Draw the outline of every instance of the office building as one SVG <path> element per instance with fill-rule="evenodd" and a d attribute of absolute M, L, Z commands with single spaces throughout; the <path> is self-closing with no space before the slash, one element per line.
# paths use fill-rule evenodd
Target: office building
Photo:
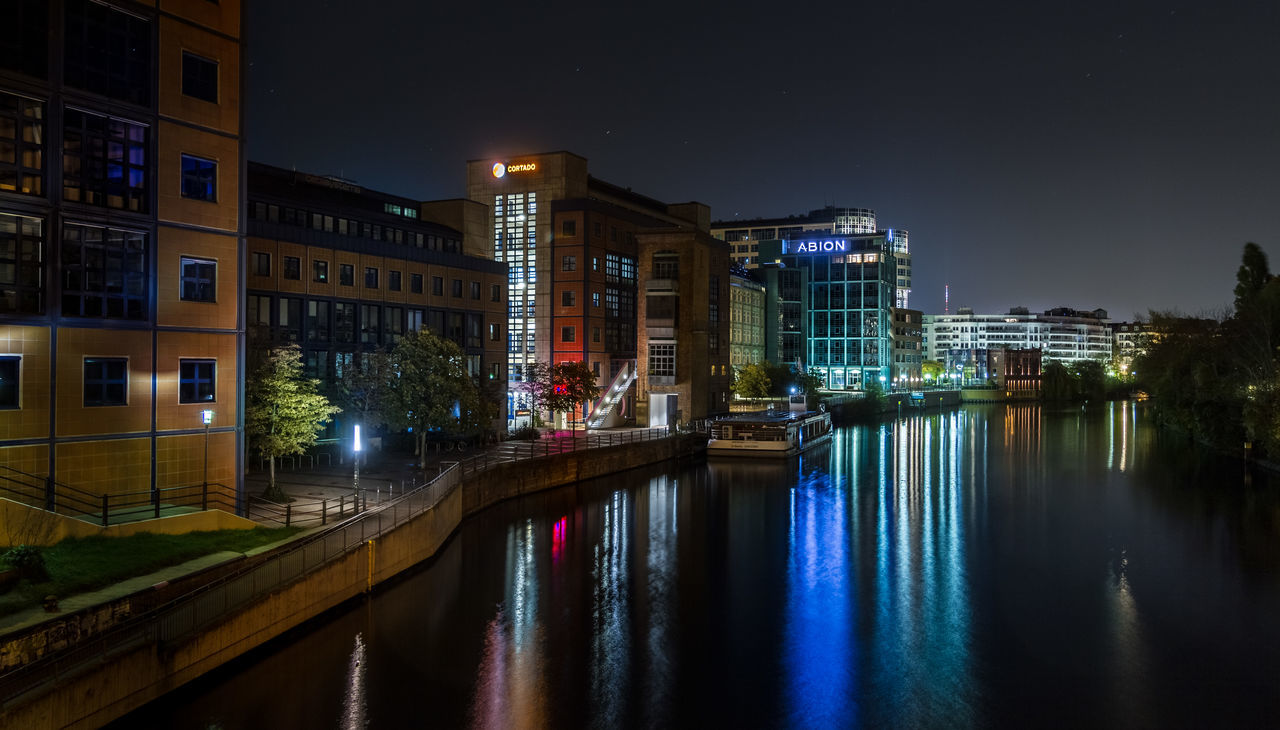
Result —
<path fill-rule="evenodd" d="M 923 313 L 918 310 L 902 309 L 894 309 L 892 313 L 893 323 L 893 361 L 891 369 L 891 383 L 897 388 L 916 387 L 922 384 L 923 341 Z"/>
<path fill-rule="evenodd" d="M 512 427 L 529 423 L 529 402 L 520 387 L 528 364 L 585 361 L 598 375 L 598 384 L 609 393 L 619 393 L 618 401 L 591 404 L 584 415 L 592 428 L 634 422 L 637 415 L 635 380 L 649 354 L 638 342 L 640 277 L 639 238 L 644 231 L 707 231 L 710 218 L 707 208 L 697 203 L 667 204 L 589 175 L 587 159 L 564 151 L 468 162 L 467 199 L 487 206 L 492 259 L 508 264 L 508 403 Z M 727 260 L 720 276 L 727 288 Z M 698 409 L 682 409 L 687 418 Z M 608 418 L 594 418 L 607 410 Z M 727 363 L 727 333 L 724 348 Z"/>
<path fill-rule="evenodd" d="M 1044 359 L 1068 362 L 1083 360 L 1108 360 L 1112 353 L 1112 336 L 1106 322 L 1107 314 L 1104 310 L 1081 311 L 1067 308 L 1052 309 L 1040 314 L 1030 314 L 1026 308 L 1017 307 L 1004 314 L 975 314 L 971 308 L 962 307 L 954 314 L 931 315 L 926 324 L 930 358 L 948 364 L 948 352 L 952 350 L 1010 348 L 1042 350 Z"/>
<path fill-rule="evenodd" d="M 242 21 L 239 3 L 177 0 L 165 4 L 79 0 L 18 0 L 7 3 L 0 25 L 0 464 L 96 494 L 136 492 L 213 482 L 240 489 L 242 468 L 242 337 L 239 294 L 242 280 Z M 204 456 L 206 410 L 212 412 L 207 460 Z"/>
<path fill-rule="evenodd" d="M 776 325 L 770 329 L 766 320 L 766 287 L 754 277 L 753 273 L 738 265 L 734 265 L 730 271 L 729 309 L 730 325 L 730 366 L 735 370 L 766 359 L 766 341 L 768 332 L 773 331 L 776 338 Z"/>
<path fill-rule="evenodd" d="M 390 349 L 408 332 L 425 329 L 456 343 L 463 351 L 469 374 L 491 387 L 500 407 L 505 407 L 507 344 L 507 265 L 486 258 L 464 255 L 464 237 L 461 231 L 422 219 L 418 201 L 363 188 L 351 181 L 248 163 L 248 259 L 246 313 L 248 343 L 252 352 L 291 342 L 301 346 L 306 375 L 319 379 L 328 393 L 364 352 Z M 341 413 L 330 430 L 346 434 Z M 494 427 L 506 429 L 505 410 Z"/>

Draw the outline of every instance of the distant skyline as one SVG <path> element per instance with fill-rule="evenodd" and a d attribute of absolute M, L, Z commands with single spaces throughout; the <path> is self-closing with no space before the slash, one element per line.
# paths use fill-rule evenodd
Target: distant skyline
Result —
<path fill-rule="evenodd" d="M 806 9 L 793 5 L 591 5 L 571 10 L 524 4 L 451 5 L 383 0 L 372 13 L 368 3 L 249 2 L 247 128 L 249 159 L 353 179 L 365 186 L 425 200 L 465 195 L 465 160 L 564 149 L 588 158 L 592 175 L 665 201 L 707 202 L 715 219 L 786 216 L 828 205 L 875 208 L 880 226 L 909 229 L 915 266 L 912 307 L 941 313 L 944 283 L 951 284 L 951 306 L 1000 313 L 1014 306 L 1104 308 L 1117 320 L 1154 308 L 1211 314 L 1229 307 L 1243 244 L 1255 240 L 1280 269 L 1280 183 L 1280 3 L 1256 1 L 1229 8 L 1197 3 L 1149 5 L 1082 2 L 1043 8 L 922 2 Z"/>

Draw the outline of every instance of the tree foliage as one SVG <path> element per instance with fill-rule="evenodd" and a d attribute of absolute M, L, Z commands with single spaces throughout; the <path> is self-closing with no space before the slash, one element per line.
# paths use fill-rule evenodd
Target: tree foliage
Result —
<path fill-rule="evenodd" d="M 394 402 L 393 393 L 394 375 L 389 354 L 382 352 L 375 351 L 362 353 L 358 364 L 346 370 L 334 384 L 335 400 L 347 414 L 368 431 L 390 423 L 394 412 Z"/>
<path fill-rule="evenodd" d="M 547 377 L 544 381 L 541 400 L 552 413 L 576 414 L 583 403 L 595 400 L 599 397 L 601 389 L 596 383 L 596 377 L 585 361 L 574 361 L 561 363 L 551 366 Z"/>
<path fill-rule="evenodd" d="M 270 350 L 262 364 L 246 382 L 245 405 L 245 429 L 251 448 L 270 461 L 269 485 L 265 496 L 279 501 L 285 496 L 275 483 L 275 461 L 278 456 L 302 453 L 315 443 L 318 436 L 341 408 L 330 404 L 327 398 L 318 392 L 319 381 L 302 377 L 301 350 L 295 344 Z"/>
<path fill-rule="evenodd" d="M 934 360 L 924 360 L 921 364 L 922 377 L 927 381 L 940 382 L 945 372 L 945 368 L 942 362 Z"/>
<path fill-rule="evenodd" d="M 452 435 L 467 435 L 476 433 L 485 428 L 492 417 L 492 408 L 483 401 L 476 383 L 467 372 L 464 354 L 457 344 L 439 337 L 425 329 L 409 333 L 396 344 L 389 356 L 389 367 L 393 373 L 390 400 L 389 422 L 400 429 L 412 429 L 421 467 L 424 463 L 426 438 L 432 431 Z"/>
<path fill-rule="evenodd" d="M 1237 311 L 1259 293 L 1272 278 L 1269 272 L 1267 257 L 1259 245 L 1248 241 L 1244 246 L 1241 265 L 1237 273 L 1237 284 L 1234 291 L 1235 297 L 1235 304 Z"/>
<path fill-rule="evenodd" d="M 769 396 L 772 386 L 772 381 L 767 370 L 768 362 L 748 364 L 737 370 L 731 388 L 736 395 L 743 398 L 763 398 Z"/>

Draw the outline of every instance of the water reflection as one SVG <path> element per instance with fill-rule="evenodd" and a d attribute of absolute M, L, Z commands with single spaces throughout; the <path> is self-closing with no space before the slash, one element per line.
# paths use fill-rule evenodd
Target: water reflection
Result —
<path fill-rule="evenodd" d="M 349 661 L 348 672 L 348 684 L 343 703 L 343 712 L 341 726 L 344 730 L 361 730 L 368 726 L 367 709 L 367 701 L 365 689 L 366 653 L 362 634 L 355 635 L 354 647 Z"/>

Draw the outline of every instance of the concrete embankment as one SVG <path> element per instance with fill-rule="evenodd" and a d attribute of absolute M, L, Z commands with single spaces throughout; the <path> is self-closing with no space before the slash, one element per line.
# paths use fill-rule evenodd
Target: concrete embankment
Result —
<path fill-rule="evenodd" d="M 143 641 L 129 648 L 58 669 L 57 677 L 17 697 L 5 697 L 0 708 L 0 727 L 29 728 L 94 727 L 105 724 L 353 598 L 434 555 L 466 517 L 501 501 L 630 469 L 701 454 L 705 449 L 704 437 L 686 436 L 575 452 L 502 464 L 464 479 L 437 504 L 376 539 L 372 539 L 272 593 L 222 617 L 218 622 L 174 642 Z M 30 642 L 48 642 L 51 638 L 37 633 L 25 637 Z M 11 656 L 24 652 L 22 646 L 4 646 Z"/>

